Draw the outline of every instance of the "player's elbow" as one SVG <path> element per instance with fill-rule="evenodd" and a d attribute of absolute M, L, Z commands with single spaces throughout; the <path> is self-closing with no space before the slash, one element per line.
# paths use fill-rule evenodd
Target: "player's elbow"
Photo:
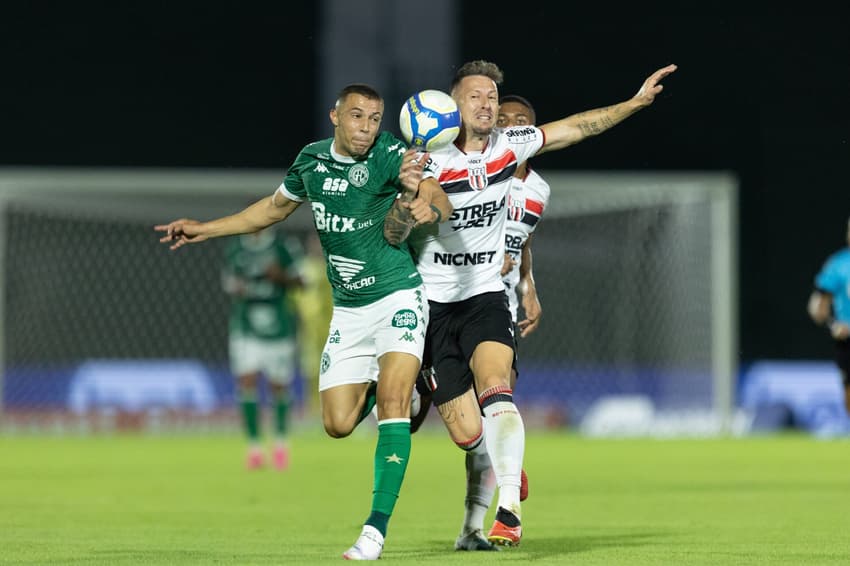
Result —
<path fill-rule="evenodd" d="M 816 324 L 824 324 L 831 318 L 832 302 L 832 298 L 831 294 L 816 289 L 811 295 L 807 306 L 807 310 L 810 317 Z"/>

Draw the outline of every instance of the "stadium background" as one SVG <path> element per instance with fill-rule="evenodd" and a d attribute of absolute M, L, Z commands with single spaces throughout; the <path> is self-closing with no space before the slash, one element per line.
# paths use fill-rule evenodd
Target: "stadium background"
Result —
<path fill-rule="evenodd" d="M 644 11 L 546 2 L 527 6 L 495 1 L 485 6 L 444 0 L 424 9 L 420 3 L 372 0 L 348 9 L 344 2 L 256 3 L 148 3 L 125 8 L 104 2 L 65 3 L 5 3 L 0 21 L 0 54 L 4 77 L 0 166 L 284 168 L 305 141 L 328 135 L 325 113 L 340 85 L 354 80 L 375 83 L 389 100 L 400 100 L 410 89 L 447 85 L 457 62 L 483 57 L 500 63 L 507 76 L 502 92 L 518 92 L 533 100 L 542 121 L 628 98 L 650 72 L 671 61 L 680 65 L 657 104 L 608 135 L 536 160 L 537 168 L 567 170 L 730 171 L 739 179 L 739 363 L 763 359 L 829 359 L 830 341 L 806 318 L 805 307 L 814 274 L 828 253 L 843 245 L 849 208 L 847 158 L 850 37 L 832 8 L 785 11 L 759 3 L 743 6 L 720 3 L 692 7 L 658 2 Z"/>

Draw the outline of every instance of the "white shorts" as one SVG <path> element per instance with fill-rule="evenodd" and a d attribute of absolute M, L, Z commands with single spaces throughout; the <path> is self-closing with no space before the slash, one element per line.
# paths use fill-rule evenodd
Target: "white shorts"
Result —
<path fill-rule="evenodd" d="M 231 372 L 236 376 L 257 372 L 261 372 L 270 382 L 283 385 L 290 385 L 295 377 L 296 360 L 296 340 L 291 338 L 269 340 L 237 334 L 232 334 L 229 340 L 229 351 Z"/>
<path fill-rule="evenodd" d="M 378 358 L 388 352 L 400 352 L 409 353 L 422 360 L 429 310 L 424 288 L 420 286 L 414 289 L 398 291 L 369 305 L 361 307 L 334 307 L 328 338 L 321 360 L 319 383 L 319 392 L 340 385 L 378 381 Z"/>

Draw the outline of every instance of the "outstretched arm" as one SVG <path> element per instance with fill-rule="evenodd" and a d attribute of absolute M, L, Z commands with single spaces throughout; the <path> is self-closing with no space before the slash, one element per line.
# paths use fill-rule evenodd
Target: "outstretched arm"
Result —
<path fill-rule="evenodd" d="M 183 218 L 165 224 L 153 226 L 156 231 L 166 233 L 159 240 L 164 243 L 172 243 L 169 247 L 173 250 L 190 243 L 197 243 L 216 237 L 255 232 L 285 219 L 297 208 L 300 203 L 289 199 L 278 192 L 256 202 L 239 212 L 235 214 L 204 222 Z"/>
<path fill-rule="evenodd" d="M 540 129 L 544 131 L 546 140 L 538 154 L 549 151 L 561 149 L 608 130 L 643 108 L 652 104 L 656 96 L 663 90 L 663 85 L 659 82 L 677 69 L 677 65 L 672 64 L 658 70 L 645 80 L 638 92 L 630 99 L 615 105 L 586 111 L 569 116 L 560 120 L 542 125 Z"/>

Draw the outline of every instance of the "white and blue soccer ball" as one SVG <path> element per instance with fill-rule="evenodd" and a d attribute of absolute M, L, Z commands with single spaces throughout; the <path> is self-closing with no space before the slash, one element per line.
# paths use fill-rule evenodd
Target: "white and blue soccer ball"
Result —
<path fill-rule="evenodd" d="M 454 142 L 460 132 L 461 120 L 460 112 L 455 101 L 447 93 L 437 90 L 423 90 L 409 97 L 402 106 L 400 114 L 400 130 L 406 142 L 413 148 L 429 152 L 443 148 Z"/>

